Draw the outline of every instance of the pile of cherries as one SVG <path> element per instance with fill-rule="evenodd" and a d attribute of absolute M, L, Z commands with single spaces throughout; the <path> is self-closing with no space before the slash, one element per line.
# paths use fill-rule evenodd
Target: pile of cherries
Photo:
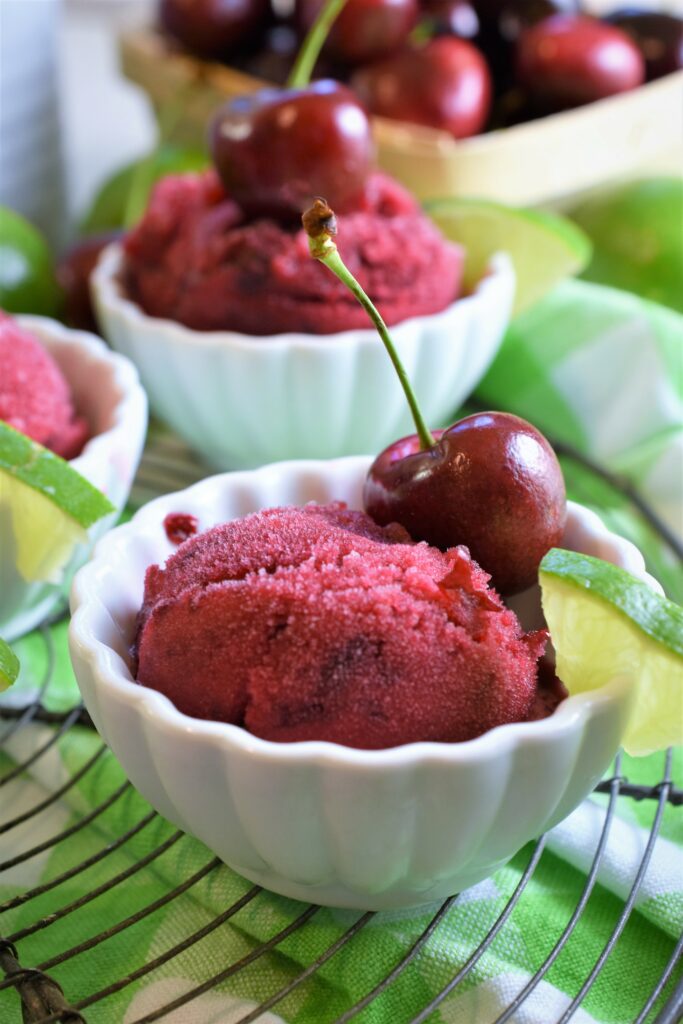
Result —
<path fill-rule="evenodd" d="M 581 105 L 619 93 L 683 68 L 683 19 L 672 14 L 644 12 L 628 7 L 600 20 L 582 13 L 579 0 L 348 0 L 327 40 L 314 75 L 348 83 L 371 113 L 442 129 L 460 138 Z M 283 13 L 283 0 L 160 0 L 160 24 L 175 40 L 200 57 L 224 62 L 279 84 L 286 80 L 299 44 L 323 5 L 323 0 L 292 0 Z"/>

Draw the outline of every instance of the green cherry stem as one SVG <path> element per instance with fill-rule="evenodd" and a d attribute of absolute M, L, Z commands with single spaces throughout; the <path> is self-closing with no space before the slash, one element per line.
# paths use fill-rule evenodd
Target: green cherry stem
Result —
<path fill-rule="evenodd" d="M 313 69 L 333 23 L 345 5 L 346 0 L 327 0 L 307 34 L 299 51 L 287 81 L 287 87 L 294 89 L 306 87 L 310 81 Z"/>
<path fill-rule="evenodd" d="M 379 312 L 363 289 L 342 261 L 333 237 L 337 232 L 336 219 L 334 213 L 324 200 L 317 198 L 310 209 L 305 212 L 302 219 L 308 238 L 310 254 L 322 263 L 349 289 L 366 311 L 375 325 L 399 378 L 410 408 L 422 449 L 426 450 L 434 446 L 436 442 L 424 420 L 415 395 L 385 323 Z"/>

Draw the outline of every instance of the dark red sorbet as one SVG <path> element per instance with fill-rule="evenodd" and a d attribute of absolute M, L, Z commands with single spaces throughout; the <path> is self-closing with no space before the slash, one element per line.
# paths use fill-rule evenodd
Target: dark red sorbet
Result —
<path fill-rule="evenodd" d="M 164 565 L 147 569 L 134 653 L 138 682 L 161 692 L 189 716 L 234 723 L 271 742 L 325 740 L 363 749 L 380 749 L 418 741 L 463 742 L 504 723 L 526 721 L 535 703 L 538 661 L 548 640 L 546 631 L 524 633 L 516 616 L 488 585 L 488 576 L 461 547 L 443 553 L 423 543 L 415 545 L 399 525 L 379 526 L 363 513 L 335 505 L 270 509 L 208 530 L 183 543 Z"/>
<path fill-rule="evenodd" d="M 168 176 L 156 186 L 144 218 L 125 241 L 125 283 L 131 298 L 152 316 L 174 320 L 196 330 L 229 330 L 251 335 L 269 335 L 289 332 L 323 334 L 369 327 L 367 315 L 345 286 L 321 264 L 311 258 L 304 229 L 267 218 L 249 219 L 224 190 L 213 170 L 199 175 Z M 377 305 L 389 326 L 412 317 L 437 313 L 451 304 L 459 294 L 463 261 L 462 249 L 446 241 L 408 192 L 386 175 L 377 173 L 370 176 L 360 208 L 340 218 L 337 242 L 345 263 Z"/>

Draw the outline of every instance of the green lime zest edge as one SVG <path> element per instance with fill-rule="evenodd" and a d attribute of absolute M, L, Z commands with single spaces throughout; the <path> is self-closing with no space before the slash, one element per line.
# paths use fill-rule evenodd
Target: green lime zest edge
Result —
<path fill-rule="evenodd" d="M 14 683 L 19 674 L 20 664 L 19 660 L 7 643 L 0 637 L 0 691 L 6 688 Z"/>
<path fill-rule="evenodd" d="M 511 218 L 515 218 L 522 222 L 532 223 L 539 228 L 561 239 L 574 254 L 578 262 L 577 269 L 582 271 L 588 264 L 592 256 L 593 245 L 587 233 L 576 224 L 564 216 L 554 213 L 526 208 L 517 208 L 489 200 L 467 197 L 454 199 L 447 198 L 427 200 L 422 205 L 428 214 L 447 214 L 451 211 L 457 212 L 461 208 L 469 207 L 474 210 L 489 211 Z"/>
<path fill-rule="evenodd" d="M 105 516 L 115 511 L 115 507 L 98 489 L 74 469 L 69 463 L 4 422 L 0 420 L 0 469 L 42 494 L 82 528 L 86 529 Z"/>
<path fill-rule="evenodd" d="M 551 576 L 575 587 L 589 592 L 611 605 L 632 624 L 654 641 L 665 646 L 678 656 L 683 657 L 683 607 L 659 595 L 643 582 L 637 579 L 625 570 L 598 558 L 563 549 L 553 548 L 542 559 L 539 569 L 539 577 Z"/>

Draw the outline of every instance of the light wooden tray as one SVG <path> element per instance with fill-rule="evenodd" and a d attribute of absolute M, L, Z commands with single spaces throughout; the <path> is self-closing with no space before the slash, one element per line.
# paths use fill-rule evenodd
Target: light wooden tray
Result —
<path fill-rule="evenodd" d="M 460 141 L 443 132 L 382 118 L 373 118 L 380 165 L 422 199 L 456 195 L 479 196 L 518 205 L 560 205 L 568 199 L 618 178 L 659 171 L 683 171 L 683 70 L 630 92 L 577 109 Z M 181 93 L 184 110 L 176 134 L 181 142 L 204 145 L 208 118 L 224 99 L 260 88 L 268 83 L 220 64 L 197 60 L 171 47 L 161 33 L 148 28 L 123 35 L 120 47 L 123 73 L 146 91 L 157 110 Z"/>

